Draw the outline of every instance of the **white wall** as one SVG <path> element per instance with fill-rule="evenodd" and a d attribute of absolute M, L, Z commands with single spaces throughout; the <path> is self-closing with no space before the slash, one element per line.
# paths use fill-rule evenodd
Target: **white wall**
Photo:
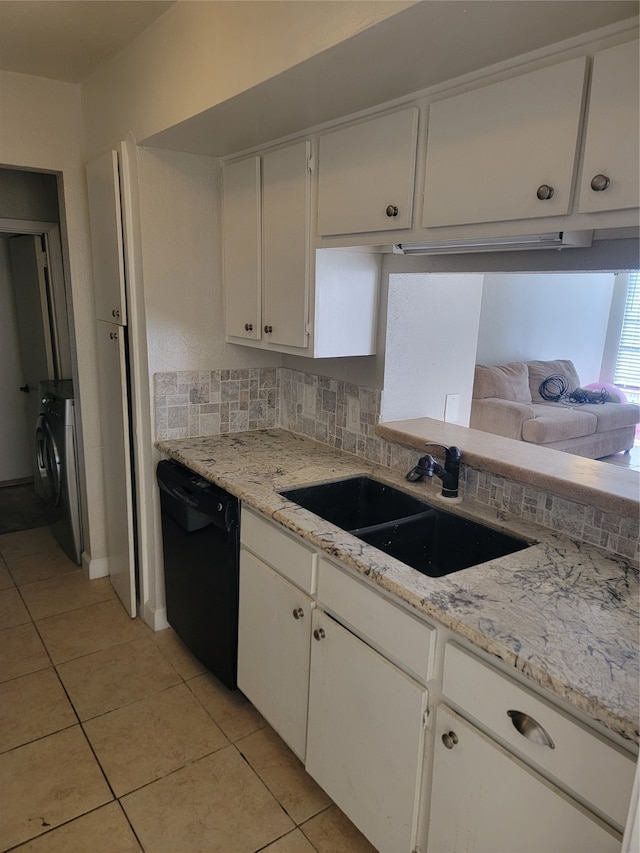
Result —
<path fill-rule="evenodd" d="M 84 550 L 90 550 L 91 558 L 102 558 L 106 552 L 104 529 L 100 422 L 96 390 L 97 380 L 93 293 L 84 166 L 84 134 L 79 86 L 21 74 L 0 72 L 0 163 L 7 166 L 24 167 L 60 173 L 62 178 L 61 211 L 63 244 L 68 248 L 66 273 L 71 286 L 72 308 L 75 319 L 75 344 L 77 351 L 77 371 L 74 376 L 75 386 L 79 390 L 82 421 L 82 443 L 84 458 L 87 499 L 85 505 L 84 529 L 90 535 Z"/>
<path fill-rule="evenodd" d="M 10 266 L 7 239 L 0 239 L 0 399 L 3 403 L 0 407 L 0 482 L 32 477 L 31 455 L 32 437 L 27 418 L 26 395 L 20 392 L 19 387 L 23 380 L 20 357 L 15 304 Z"/>
<path fill-rule="evenodd" d="M 614 284 L 614 274 L 489 274 L 485 275 L 476 362 L 486 364 L 501 364 L 519 360 L 564 358 L 573 360 L 582 384 L 599 381 Z"/>
<path fill-rule="evenodd" d="M 475 355 L 482 294 L 482 274 L 390 274 L 387 310 L 387 334 L 381 421 L 420 417 L 429 417 L 441 420 L 445 418 L 445 397 L 450 394 L 460 395 L 457 414 L 452 418 L 450 412 L 446 420 L 467 426 L 469 422 Z"/>
<path fill-rule="evenodd" d="M 178 2 L 116 58 L 83 82 L 83 106 L 86 118 L 88 151 L 94 154 L 118 143 L 131 130 L 138 141 L 225 101 L 410 6 L 413 2 L 322 2 L 264 2 L 229 3 L 213 2 Z"/>

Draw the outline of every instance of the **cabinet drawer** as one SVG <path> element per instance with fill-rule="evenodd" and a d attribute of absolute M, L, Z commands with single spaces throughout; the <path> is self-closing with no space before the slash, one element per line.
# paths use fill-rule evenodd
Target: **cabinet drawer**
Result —
<path fill-rule="evenodd" d="M 321 604 L 337 616 L 343 623 L 424 684 L 432 677 L 435 646 L 435 630 L 384 598 L 324 559 L 319 558 L 318 597 Z"/>
<path fill-rule="evenodd" d="M 256 513 L 243 507 L 241 519 L 241 541 L 243 545 L 307 593 L 315 593 L 316 581 L 316 553 L 276 524 L 267 520 Z"/>
<path fill-rule="evenodd" d="M 619 828 L 624 827 L 634 778 L 635 762 L 630 756 L 540 697 L 465 651 L 449 643 L 445 651 L 443 693 L 468 716 L 487 728 L 533 764 L 553 777 L 597 809 Z M 534 719 L 553 741 L 554 748 L 531 740 L 519 733 L 508 711 L 515 711 Z"/>

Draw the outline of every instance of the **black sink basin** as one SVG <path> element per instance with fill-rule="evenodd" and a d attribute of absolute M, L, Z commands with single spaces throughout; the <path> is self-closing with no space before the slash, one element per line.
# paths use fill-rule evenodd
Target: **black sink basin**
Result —
<path fill-rule="evenodd" d="M 355 534 L 363 540 L 424 574 L 433 577 L 439 577 L 527 548 L 529 543 L 483 525 L 432 507 L 429 512 Z"/>
<path fill-rule="evenodd" d="M 365 476 L 294 489 L 280 493 L 288 499 L 426 575 L 440 577 L 527 548 L 530 543 L 430 505 L 399 490 Z"/>
<path fill-rule="evenodd" d="M 360 476 L 334 482 L 293 489 L 280 493 L 285 497 L 333 524 L 350 532 L 415 515 L 429 509 L 429 505 L 397 489 L 365 476 Z"/>

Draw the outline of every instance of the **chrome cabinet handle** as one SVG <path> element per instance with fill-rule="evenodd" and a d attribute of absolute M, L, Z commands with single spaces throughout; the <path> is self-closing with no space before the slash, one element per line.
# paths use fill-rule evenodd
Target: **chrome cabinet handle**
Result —
<path fill-rule="evenodd" d="M 111 340 L 116 340 L 118 339 L 118 335 L 117 332 L 111 331 L 113 332 L 110 332 L 109 336 Z"/>
<path fill-rule="evenodd" d="M 314 630 L 313 635 L 315 640 L 319 641 L 325 638 L 326 634 L 323 628 L 318 628 Z"/>
<path fill-rule="evenodd" d="M 397 206 L 393 205 L 388 205 L 386 209 L 386 215 L 389 217 L 397 217 L 399 212 L 399 210 Z"/>
<path fill-rule="evenodd" d="M 602 174 L 596 174 L 592 179 L 590 185 L 591 189 L 596 192 L 601 192 L 606 190 L 610 185 L 610 178 Z"/>
<path fill-rule="evenodd" d="M 270 325 L 265 325 L 264 328 L 264 332 L 268 334 L 272 333 L 273 329 L 274 328 Z"/>
<path fill-rule="evenodd" d="M 112 316 L 115 318 L 119 318 L 120 316 L 120 311 L 117 309 L 113 309 L 112 312 Z"/>
<path fill-rule="evenodd" d="M 249 323 L 245 323 L 244 327 L 245 331 L 252 331 L 253 329 L 253 324 Z"/>
<path fill-rule="evenodd" d="M 453 731 L 451 731 L 442 735 L 442 741 L 444 745 L 447 749 L 453 749 L 458 742 L 458 735 Z"/>
<path fill-rule="evenodd" d="M 304 611 L 302 608 L 298 607 L 299 608 L 295 608 L 292 612 L 294 619 L 298 620 L 304 618 Z"/>
<path fill-rule="evenodd" d="M 533 718 L 522 712 L 514 710 L 508 710 L 507 712 L 514 726 L 519 733 L 532 742 L 555 749 L 555 744 L 544 728 Z"/>
<path fill-rule="evenodd" d="M 554 188 L 549 185 L 544 184 L 539 186 L 536 194 L 538 199 L 543 200 L 548 200 L 552 198 L 554 194 Z"/>

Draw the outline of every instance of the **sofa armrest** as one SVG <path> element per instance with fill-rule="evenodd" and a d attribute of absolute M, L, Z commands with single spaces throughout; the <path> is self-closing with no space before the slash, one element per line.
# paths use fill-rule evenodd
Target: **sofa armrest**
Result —
<path fill-rule="evenodd" d="M 470 422 L 471 428 L 514 439 L 522 440 L 522 426 L 524 422 L 535 417 L 534 411 L 531 405 L 504 400 L 498 398 L 472 399 Z"/>

